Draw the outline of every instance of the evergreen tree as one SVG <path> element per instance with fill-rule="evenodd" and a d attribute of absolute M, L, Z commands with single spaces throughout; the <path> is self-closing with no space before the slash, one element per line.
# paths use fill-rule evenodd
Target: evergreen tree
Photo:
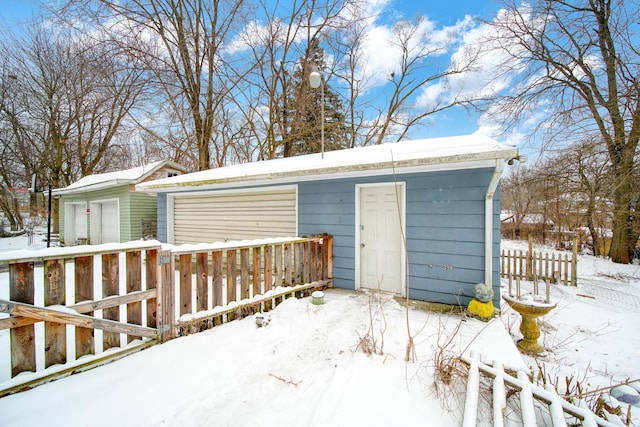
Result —
<path fill-rule="evenodd" d="M 283 108 L 286 130 L 283 134 L 284 142 L 284 156 L 288 157 L 303 154 L 317 153 L 321 151 L 322 114 L 321 110 L 322 88 L 324 88 L 325 118 L 324 128 L 325 140 L 325 151 L 344 149 L 347 145 L 345 118 L 342 101 L 336 92 L 332 90 L 323 71 L 325 69 L 324 52 L 317 39 L 312 39 L 293 76 L 295 82 L 290 93 L 283 99 L 288 107 Z M 323 76 L 323 85 L 315 90 L 310 87 L 309 78 L 310 72 L 318 70 Z"/>

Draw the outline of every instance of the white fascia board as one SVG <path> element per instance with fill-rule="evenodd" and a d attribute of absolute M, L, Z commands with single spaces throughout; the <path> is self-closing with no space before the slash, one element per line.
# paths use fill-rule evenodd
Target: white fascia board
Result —
<path fill-rule="evenodd" d="M 78 194 L 101 190 L 115 187 L 123 185 L 128 185 L 133 184 L 136 180 L 130 180 L 116 179 L 114 180 L 106 181 L 87 185 L 85 186 L 73 188 L 65 188 L 52 190 L 52 195 Z"/>
<path fill-rule="evenodd" d="M 406 160 L 398 162 L 385 162 L 345 167 L 335 167 L 323 169 L 287 171 L 256 175 L 233 176 L 220 179 L 194 181 L 175 183 L 149 182 L 136 185 L 136 190 L 152 193 L 179 192 L 197 190 L 220 189 L 234 187 L 258 186 L 346 178 L 387 175 L 398 174 L 457 170 L 495 167 L 496 160 L 504 161 L 516 156 L 518 152 L 515 148 L 511 150 L 502 150 L 498 153 L 475 153 L 465 156 L 452 156 L 452 158 L 437 158 Z"/>

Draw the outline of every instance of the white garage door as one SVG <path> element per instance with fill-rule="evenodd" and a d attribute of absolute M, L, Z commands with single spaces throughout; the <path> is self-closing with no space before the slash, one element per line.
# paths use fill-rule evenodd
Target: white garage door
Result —
<path fill-rule="evenodd" d="M 173 224 L 174 222 L 173 239 L 174 244 L 196 243 L 277 237 L 295 236 L 297 232 L 296 187 L 283 188 L 256 191 L 230 192 L 207 194 L 176 196 L 173 202 Z"/>
<path fill-rule="evenodd" d="M 87 238 L 87 222 L 86 203 L 78 203 L 68 202 L 64 204 L 64 236 L 65 244 L 69 246 L 81 243 Z"/>
<path fill-rule="evenodd" d="M 118 200 L 111 200 L 113 201 L 91 202 L 90 207 L 91 215 L 90 232 L 91 244 L 112 243 L 120 242 L 119 215 Z"/>

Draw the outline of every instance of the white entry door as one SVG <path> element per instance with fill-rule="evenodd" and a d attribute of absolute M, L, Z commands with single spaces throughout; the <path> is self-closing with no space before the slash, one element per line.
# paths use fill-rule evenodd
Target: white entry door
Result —
<path fill-rule="evenodd" d="M 404 184 L 392 184 L 359 186 L 359 268 L 360 288 L 377 289 L 404 295 L 404 256 L 401 227 L 404 227 Z"/>

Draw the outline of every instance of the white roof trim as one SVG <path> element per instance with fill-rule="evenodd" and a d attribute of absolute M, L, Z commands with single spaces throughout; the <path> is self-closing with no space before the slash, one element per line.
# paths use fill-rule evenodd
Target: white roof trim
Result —
<path fill-rule="evenodd" d="M 139 183 L 142 180 L 162 167 L 166 165 L 179 171 L 184 172 L 185 168 L 171 161 L 159 161 L 130 169 L 91 175 L 86 176 L 64 188 L 52 190 L 53 195 L 59 195 L 77 193 L 82 193 L 116 187 L 116 186 Z"/>
<path fill-rule="evenodd" d="M 362 176 L 369 176 L 396 173 L 411 173 L 427 171 L 452 170 L 485 167 L 494 167 L 496 159 L 509 159 L 518 156 L 518 149 L 504 145 L 484 136 L 469 135 L 464 136 L 408 141 L 327 152 L 322 159 L 320 153 L 235 165 L 188 174 L 170 178 L 146 182 L 136 185 L 136 190 L 154 193 L 197 190 L 255 185 L 274 184 Z"/>

